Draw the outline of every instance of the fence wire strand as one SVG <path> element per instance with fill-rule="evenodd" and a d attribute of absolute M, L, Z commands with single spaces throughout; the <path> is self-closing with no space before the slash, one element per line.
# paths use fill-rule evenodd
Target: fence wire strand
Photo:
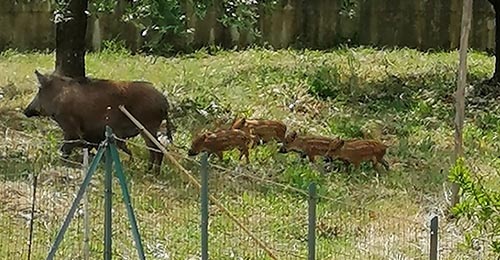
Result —
<path fill-rule="evenodd" d="M 305 196 L 309 195 L 307 191 L 302 189 L 297 188 L 286 184 L 276 182 L 272 180 L 243 173 L 240 173 L 234 178 L 243 177 L 266 183 L 288 190 L 293 191 L 297 193 Z M 346 203 L 341 201 L 343 198 L 335 198 L 320 194 L 319 193 L 318 198 L 330 201 L 329 202 L 341 204 L 350 207 L 372 212 L 376 212 L 373 210 L 369 209 L 356 205 Z M 114 136 L 115 139 L 132 144 L 140 148 L 161 153 L 162 151 L 158 149 L 149 147 L 140 143 L 134 142 Z M 171 155 L 181 159 L 189 161 L 201 166 L 201 163 L 197 160 L 186 156 L 174 151 L 168 151 Z M 419 225 L 423 223 L 414 220 L 401 217 L 393 216 L 386 216 L 398 220 L 410 222 L 414 224 Z M 217 169 L 224 172 L 233 172 L 234 170 L 214 164 L 210 164 L 210 167 Z"/>
<path fill-rule="evenodd" d="M 385 214 L 362 206 L 344 202 L 342 196 L 336 198 L 318 194 L 321 203 L 343 205 L 352 209 L 369 222 L 348 226 L 337 224 L 342 222 L 323 212 L 318 212 L 317 223 L 317 259 L 384 259 L 388 257 L 397 258 L 414 251 L 422 255 L 428 254 L 427 248 L 428 222 Z M 33 173 L 39 175 L 36 210 L 30 210 L 29 205 L 29 196 L 33 190 L 28 183 L 19 182 L 11 178 L 30 177 L 31 173 L 18 164 L 17 168 L 2 175 L 2 185 L 18 185 L 8 191 L 17 199 L 26 202 L 16 204 L 17 218 L 0 212 L 10 227 L 18 227 L 19 219 L 30 220 L 28 214 L 34 211 L 33 258 L 44 255 L 60 225 L 79 185 L 80 177 L 79 169 L 65 175 L 63 170 L 49 168 L 54 166 L 34 164 L 32 169 Z M 273 213 L 265 217 L 265 221 L 279 223 L 281 231 L 276 233 L 265 229 L 260 211 L 265 210 L 258 207 L 258 201 L 249 201 L 256 209 L 243 211 L 251 215 L 237 215 L 247 227 L 267 244 L 272 251 L 279 255 L 279 259 L 304 259 L 306 255 L 307 208 L 305 204 L 296 206 L 305 213 L 298 218 L 288 218 Z M 308 195 L 307 191 L 260 176 L 243 173 L 238 173 L 233 177 L 222 173 L 215 178 L 229 178 L 235 185 L 210 192 L 218 195 L 229 210 L 237 208 L 245 209 L 245 201 L 231 199 L 235 196 L 240 197 L 246 186 L 237 178 L 246 178 L 254 181 L 254 185 L 263 184 L 294 192 L 301 195 L 302 199 L 297 198 L 297 203 L 304 203 Z M 89 198 L 91 226 L 91 257 L 98 257 L 103 253 L 100 247 L 102 214 L 100 210 L 103 206 L 102 196 L 97 179 L 89 188 Z M 219 239 L 220 242 L 210 240 L 211 245 L 225 245 L 250 251 L 245 253 L 252 259 L 262 259 L 264 255 L 239 227 L 219 231 L 211 228 L 211 237 Z M 166 255 L 175 258 L 183 258 L 173 252 L 167 253 L 168 249 L 181 246 L 182 242 L 176 244 L 156 235 L 149 227 L 143 226 L 146 251 L 158 259 L 167 259 Z M 7 245 L 27 243 L 30 229 L 20 235 L 12 228 L 4 228 L 2 241 L 9 241 L 0 246 L 0 256 L 6 255 L 9 259 L 26 255 L 24 251 Z M 12 129 L 0 123 L 4 139 L 15 142 L 16 136 L 23 136 L 31 141 L 20 146 L 41 148 L 54 145 L 53 141 L 47 140 L 42 136 Z M 81 256 L 83 240 L 81 214 L 78 213 L 70 231 L 75 241 L 71 242 L 65 241 L 66 249 L 61 254 L 75 258 Z M 154 223 L 154 219 L 163 214 L 176 214 L 166 205 L 152 210 L 142 198 L 133 197 L 133 204 L 138 208 L 137 213 L 138 221 L 150 219 Z M 115 254 L 126 258 L 135 257 L 130 234 L 124 233 L 122 238 L 117 238 Z M 117 215 L 114 219 L 118 225 L 125 228 L 116 228 L 120 232 L 128 230 L 124 207 L 119 203 L 115 203 Z M 195 203 L 187 214 L 181 218 L 184 225 L 197 225 L 199 209 Z M 157 189 L 159 193 L 166 189 L 163 185 L 171 185 L 178 190 L 189 189 L 183 184 L 178 182 L 173 184 L 153 184 L 147 189 Z M 199 161 L 176 151 L 168 151 L 174 158 L 200 165 Z M 211 221 L 223 223 L 225 217 L 216 208 L 210 208 Z M 149 151 L 162 152 L 162 150 L 149 147 L 143 144 L 115 137 L 116 140 L 125 142 Z M 226 174 L 236 170 L 210 163 L 210 167 Z M 53 157 L 77 167 L 83 167 L 80 162 L 58 156 Z M 440 229 L 441 243 L 452 248 L 454 244 L 446 244 L 446 231 Z M 147 159 L 136 158 L 133 165 L 147 165 Z M 227 247 L 216 249 L 211 246 L 211 250 L 219 250 L 221 254 L 232 254 Z M 135 192 L 135 188 L 138 184 L 132 177 L 130 181 L 130 193 Z M 64 140 L 57 144 L 82 142 L 80 140 Z M 153 204 L 159 203 L 157 198 L 146 198 Z M 167 229 L 171 232 L 183 227 L 178 225 Z M 187 251 L 196 254 L 197 247 L 190 247 Z M 371 220 L 371 214 L 375 214 L 375 220 Z M 244 243 L 254 246 L 242 247 Z M 173 204 L 174 209 L 183 209 Z M 393 229 L 385 232 L 384 227 Z M 349 236 L 343 238 L 343 232 Z M 156 244 L 151 241 L 163 241 Z M 406 249 L 398 248 L 402 244 Z M 180 151 L 184 148 L 176 146 Z M 191 198 L 194 203 L 197 198 Z"/>

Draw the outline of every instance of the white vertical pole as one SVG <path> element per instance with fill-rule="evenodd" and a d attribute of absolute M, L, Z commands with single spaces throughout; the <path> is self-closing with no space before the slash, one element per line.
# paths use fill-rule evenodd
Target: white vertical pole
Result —
<path fill-rule="evenodd" d="M 88 204 L 87 191 L 86 191 L 83 196 L 83 207 L 84 227 L 84 231 L 83 229 L 84 235 L 83 256 L 83 260 L 88 260 L 89 258 L 89 229 L 88 208 Z M 83 151 L 83 160 L 82 175 L 82 179 L 86 177 L 85 176 L 88 170 L 89 164 L 89 155 L 88 148 L 84 148 Z"/>
<path fill-rule="evenodd" d="M 455 96 L 456 103 L 455 104 L 456 111 L 455 124 L 455 136 L 454 141 L 455 145 L 454 154 L 454 163 L 459 157 L 463 156 L 463 137 L 462 132 L 464 123 L 465 103 L 465 89 L 467 82 L 467 54 L 469 34 L 471 25 L 472 9 L 472 0 L 464 0 L 463 2 L 460 40 L 459 59 L 458 78 Z M 459 188 L 458 184 L 454 183 L 452 185 L 452 190 L 451 207 L 455 206 L 459 201 Z"/>

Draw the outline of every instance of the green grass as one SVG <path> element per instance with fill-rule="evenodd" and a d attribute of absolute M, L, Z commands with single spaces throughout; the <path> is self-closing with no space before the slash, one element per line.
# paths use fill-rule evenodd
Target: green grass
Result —
<path fill-rule="evenodd" d="M 228 124 L 237 115 L 283 120 L 290 128 L 307 133 L 347 138 L 368 137 L 380 139 L 390 145 L 387 158 L 391 166 L 390 172 L 378 174 L 366 163 L 360 171 L 323 173 L 321 161 L 314 166 L 300 160 L 296 154 L 279 154 L 274 143 L 251 151 L 251 165 L 239 164 L 237 151 L 226 153 L 223 162 L 211 157 L 210 162 L 230 170 L 210 169 L 210 191 L 282 259 L 304 259 L 307 254 L 307 201 L 304 196 L 285 188 L 255 179 L 260 178 L 305 190 L 310 181 L 317 181 L 319 195 L 326 196 L 318 203 L 318 259 L 386 259 L 404 256 L 415 259 L 426 259 L 428 252 L 428 221 L 432 212 L 442 215 L 447 203 L 444 187 L 453 149 L 454 102 L 451 93 L 456 89 L 457 52 L 426 53 L 410 49 L 377 50 L 369 48 L 341 49 L 329 51 L 306 51 L 253 49 L 242 52 L 221 51 L 212 56 L 203 51 L 172 58 L 132 56 L 121 48 L 86 55 L 87 73 L 93 77 L 124 80 L 148 80 L 164 91 L 174 108 L 175 140 L 182 147 L 189 147 L 192 134 L 202 129 Z M 29 213 L 30 183 L 25 174 L 41 173 L 39 207 L 40 211 L 35 228 L 35 259 L 45 257 L 79 184 L 78 171 L 59 160 L 57 153 L 61 132 L 54 122 L 47 119 L 27 119 L 20 113 L 36 92 L 34 69 L 50 72 L 54 64 L 54 53 L 23 53 L 8 51 L 0 54 L 0 118 L 2 133 L 0 148 L 0 170 L 3 174 L 2 190 L 16 189 L 20 194 L 0 197 L 0 223 L 4 223 L 0 235 L 0 258 L 25 255 L 28 228 L 22 214 Z M 169 164 L 165 165 L 161 176 L 153 176 L 145 170 L 147 153 L 140 138 L 134 138 L 132 147 L 137 161 L 129 162 L 126 156 L 122 157 L 130 183 L 136 212 L 147 255 L 155 259 L 184 259 L 199 256 L 199 197 L 196 189 Z M 499 104 L 492 102 L 471 106 L 478 99 L 470 95 L 466 116 L 467 120 L 464 132 L 465 151 L 468 163 L 494 187 L 498 188 L 500 118 L 497 114 Z M 213 259 L 230 259 L 236 257 L 266 259 L 265 253 L 238 227 L 215 206 L 210 205 L 210 252 Z M 119 189 L 115 182 L 114 253 L 122 259 L 134 259 L 135 253 Z M 102 255 L 102 173 L 100 169 L 90 197 L 92 238 L 92 256 L 96 258 Z M 462 225 L 441 218 L 440 244 L 445 246 L 440 259 L 459 259 L 472 253 L 456 244 L 463 242 Z M 73 259 L 82 253 L 82 220 L 79 216 L 71 225 L 60 250 L 63 259 Z M 495 58 L 473 51 L 469 57 L 469 77 L 474 85 L 490 76 Z M 180 160 L 186 168 L 198 173 L 199 166 L 185 159 Z M 178 149 L 178 153 L 186 156 L 186 151 Z M 71 160 L 80 161 L 76 153 Z"/>

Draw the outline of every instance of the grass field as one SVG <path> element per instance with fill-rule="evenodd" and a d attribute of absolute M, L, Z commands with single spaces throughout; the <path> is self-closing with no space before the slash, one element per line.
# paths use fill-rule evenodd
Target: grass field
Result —
<path fill-rule="evenodd" d="M 193 134 L 202 129 L 228 125 L 236 115 L 251 117 L 280 119 L 299 132 L 347 138 L 371 137 L 390 145 L 387 156 L 392 170 L 378 174 L 367 163 L 358 171 L 325 172 L 322 161 L 312 165 L 293 154 L 279 154 L 277 143 L 251 150 L 250 166 L 237 161 L 238 153 L 234 151 L 226 154 L 223 162 L 211 157 L 210 162 L 228 170 L 211 167 L 210 192 L 219 199 L 282 259 L 304 259 L 307 255 L 307 201 L 305 196 L 277 184 L 305 190 L 311 181 L 317 182 L 321 199 L 318 205 L 318 259 L 428 259 L 428 223 L 432 214 L 440 215 L 440 259 L 490 259 L 486 249 L 470 250 L 462 246 L 464 223 L 444 219 L 449 195 L 446 182 L 453 149 L 454 92 L 459 54 L 455 52 L 427 53 L 409 49 L 379 50 L 369 48 L 341 49 L 323 52 L 286 50 L 274 51 L 255 49 L 239 52 L 221 51 L 212 56 L 202 51 L 193 54 L 171 58 L 157 58 L 131 55 L 117 45 L 98 53 L 89 53 L 86 59 L 88 76 L 101 78 L 151 81 L 167 95 L 173 107 L 176 144 L 187 149 Z M 80 169 L 60 160 L 57 151 L 62 134 L 55 123 L 47 119 L 26 119 L 21 113 L 36 92 L 35 68 L 45 72 L 52 71 L 54 62 L 53 53 L 22 53 L 7 51 L 0 54 L 0 127 L 2 131 L 0 145 L 0 171 L 3 177 L 0 185 L 0 259 L 26 256 L 31 193 L 29 173 L 40 173 L 33 259 L 45 258 L 80 183 Z M 136 159 L 132 163 L 122 156 L 147 254 L 151 259 L 194 259 L 199 256 L 199 196 L 197 190 L 167 162 L 161 176 L 153 176 L 146 172 L 147 153 L 140 138 L 130 140 Z M 476 174 L 480 174 L 489 186 L 498 187 L 500 115 L 497 101 L 475 96 L 472 86 L 468 91 L 464 138 L 467 160 Z M 210 253 L 212 259 L 268 259 L 264 252 L 217 208 L 210 205 Z M 114 254 L 122 259 L 135 259 L 135 251 L 118 185 L 114 185 Z M 91 255 L 96 258 L 102 255 L 103 206 L 102 169 L 93 183 L 89 198 L 91 211 Z M 60 259 L 79 259 L 82 246 L 82 216 L 78 214 L 65 237 L 59 252 Z M 469 57 L 469 78 L 474 86 L 491 75 L 495 58 L 473 51 Z M 190 160 L 179 158 L 182 165 L 197 175 L 199 166 Z M 176 148 L 178 154 L 186 157 L 186 149 Z M 81 155 L 75 153 L 71 160 L 80 161 Z"/>

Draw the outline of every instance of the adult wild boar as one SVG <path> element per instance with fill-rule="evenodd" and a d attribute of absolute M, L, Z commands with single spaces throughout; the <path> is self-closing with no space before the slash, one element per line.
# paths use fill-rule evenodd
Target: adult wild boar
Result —
<path fill-rule="evenodd" d="M 351 140 L 345 140 L 343 147 L 340 149 L 335 151 L 331 154 L 331 158 L 335 159 L 339 159 L 344 162 L 347 167 L 350 163 L 354 165 L 355 169 L 359 168 L 359 165 L 364 161 L 371 161 L 374 168 L 378 171 L 377 167 L 379 163 L 383 165 L 386 170 L 389 170 L 389 164 L 384 158 L 388 146 L 376 140 L 368 139 L 355 139 Z"/>
<path fill-rule="evenodd" d="M 64 140 L 82 140 L 92 143 L 99 143 L 105 139 L 105 126 L 109 125 L 118 138 L 127 139 L 138 135 L 141 131 L 118 109 L 118 105 L 124 105 L 127 110 L 142 123 L 149 132 L 155 135 L 164 118 L 168 125 L 166 134 L 172 142 L 171 124 L 168 113 L 169 107 L 167 99 L 148 82 L 134 81 L 117 81 L 97 79 L 87 79 L 83 81 L 77 81 L 71 78 L 55 75 L 44 75 L 35 70 L 39 85 L 38 93 L 24 111 L 26 117 L 47 116 L 55 120 L 62 129 L 64 134 Z M 154 170 L 159 172 L 164 154 L 150 150 L 149 171 L 154 166 L 159 166 Z M 65 142 L 60 149 L 62 156 L 67 158 L 71 154 L 72 148 L 84 146 L 83 142 Z M 117 140 L 117 145 L 131 156 L 130 152 L 126 147 L 125 143 Z M 147 146 L 155 149 L 155 144 L 142 134 Z"/>
<path fill-rule="evenodd" d="M 283 142 L 285 141 L 285 136 L 287 128 L 286 125 L 281 122 L 275 120 L 253 119 L 240 118 L 236 118 L 232 124 L 231 129 L 239 129 L 248 133 L 256 136 L 257 142 L 267 143 L 272 140 Z"/>
<path fill-rule="evenodd" d="M 246 132 L 236 129 L 221 129 L 211 132 L 207 132 L 197 135 L 193 138 L 191 147 L 188 152 L 188 156 L 194 156 L 204 151 L 209 153 L 214 154 L 221 160 L 223 159 L 223 152 L 231 150 L 235 148 L 240 151 L 240 155 L 239 159 L 240 161 L 244 155 L 246 158 L 246 162 L 249 163 L 249 153 L 248 149 L 252 146 L 252 144 L 254 137 Z"/>
<path fill-rule="evenodd" d="M 310 162 L 314 162 L 316 156 L 322 156 L 326 158 L 330 157 L 336 152 L 340 150 L 344 144 L 344 140 L 318 136 L 299 136 L 295 130 L 286 136 L 285 141 L 279 151 L 281 153 L 288 153 L 288 151 L 294 151 L 300 153 L 302 158 L 306 156 L 309 158 Z"/>

